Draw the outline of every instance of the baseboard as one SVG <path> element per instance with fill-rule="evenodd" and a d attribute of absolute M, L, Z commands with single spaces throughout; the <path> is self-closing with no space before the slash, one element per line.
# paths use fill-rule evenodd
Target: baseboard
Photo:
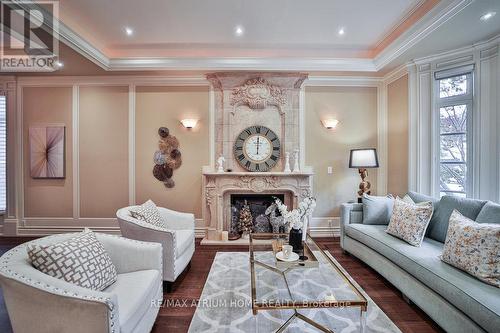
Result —
<path fill-rule="evenodd" d="M 44 219 L 30 218 L 25 226 L 18 225 L 18 220 L 14 219 L 6 219 L 3 226 L 0 225 L 0 236 L 42 236 L 63 233 L 79 232 L 88 227 L 95 231 L 100 232 L 114 234 L 121 234 L 118 227 L 109 226 L 109 223 L 115 219 L 81 219 L 82 225 L 68 226 L 68 224 L 76 220 L 69 218 L 58 219 L 42 218 Z M 338 224 L 338 217 L 334 218 L 313 218 L 309 230 L 312 237 L 337 237 L 341 234 Z M 198 225 L 203 223 L 203 219 L 196 219 L 195 238 L 204 238 L 206 235 L 206 228 Z M 59 226 L 54 225 L 56 221 L 62 222 L 67 225 Z M 102 227 L 98 226 L 99 222 L 107 222 L 108 225 Z M 48 225 L 50 220 L 53 225 Z M 41 223 L 38 225 L 34 224 Z"/>
<path fill-rule="evenodd" d="M 313 227 L 309 228 L 309 232 L 312 237 L 339 237 L 340 235 L 340 228 L 336 226 L 334 227 Z"/>
<path fill-rule="evenodd" d="M 31 228 L 19 227 L 17 230 L 17 236 L 44 236 L 63 233 L 69 233 L 80 232 L 87 227 L 53 227 L 49 228 L 45 227 L 43 228 L 39 228 L 29 227 Z M 106 233 L 118 235 L 121 235 L 119 228 L 107 228 L 91 227 L 92 230 L 96 232 Z"/>

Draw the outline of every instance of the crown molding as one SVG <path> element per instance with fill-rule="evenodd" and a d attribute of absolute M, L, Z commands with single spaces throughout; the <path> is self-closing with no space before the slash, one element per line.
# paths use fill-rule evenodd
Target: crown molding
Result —
<path fill-rule="evenodd" d="M 67 45 L 77 52 L 103 69 L 110 70 L 110 59 L 102 52 L 97 48 L 83 38 L 66 25 L 63 22 L 59 21 L 59 31 L 60 39 Z"/>
<path fill-rule="evenodd" d="M 435 54 L 429 56 L 413 59 L 412 64 L 418 65 L 427 64 L 435 61 L 453 57 L 457 57 L 468 54 L 476 50 L 480 51 L 494 47 L 500 45 L 500 34 L 499 34 L 487 40 L 480 41 L 464 47 Z"/>
<path fill-rule="evenodd" d="M 89 85 L 119 85 L 128 86 L 132 84 L 138 86 L 208 86 L 209 83 L 204 76 L 144 76 L 122 75 L 107 75 L 105 76 L 33 76 L 19 77 L 17 82 L 19 87 L 32 86 L 71 86 L 78 85 L 82 86 Z"/>
<path fill-rule="evenodd" d="M 396 68 L 382 77 L 382 80 L 385 85 L 388 85 L 404 76 L 408 74 L 408 64 L 404 64 Z"/>
<path fill-rule="evenodd" d="M 304 86 L 335 86 L 368 87 L 379 87 L 382 82 L 383 78 L 379 77 L 347 76 L 309 76 L 307 80 L 304 82 Z"/>
<path fill-rule="evenodd" d="M 371 59 L 363 58 L 267 58 L 245 57 L 228 57 L 226 58 L 129 58 L 111 59 L 109 64 L 110 70 L 116 71 L 131 70 L 211 70 L 215 71 L 222 70 L 249 70 L 260 71 L 264 70 L 309 71 L 358 71 L 373 72 L 377 71 Z"/>
<path fill-rule="evenodd" d="M 392 43 L 388 46 L 379 54 L 372 59 L 377 70 L 382 69 L 393 61 L 398 57 L 422 40 L 449 20 L 464 9 L 471 4 L 475 0 L 454 0 L 450 2 L 444 1 L 433 8 L 419 21 L 411 27 Z"/>

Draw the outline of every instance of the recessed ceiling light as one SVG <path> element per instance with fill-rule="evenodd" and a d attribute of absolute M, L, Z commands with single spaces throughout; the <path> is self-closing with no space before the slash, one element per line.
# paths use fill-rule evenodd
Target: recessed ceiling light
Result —
<path fill-rule="evenodd" d="M 242 36 L 244 33 L 244 28 L 241 26 L 236 26 L 234 32 L 236 36 Z"/>
<path fill-rule="evenodd" d="M 338 34 L 341 36 L 345 34 L 345 30 L 344 27 L 342 27 L 338 30 Z"/>
<path fill-rule="evenodd" d="M 488 12 L 486 13 L 480 17 L 480 20 L 485 21 L 486 21 L 490 19 L 496 15 L 496 12 Z"/>
<path fill-rule="evenodd" d="M 125 27 L 125 32 L 127 36 L 132 36 L 134 32 L 132 28 L 129 27 Z"/>

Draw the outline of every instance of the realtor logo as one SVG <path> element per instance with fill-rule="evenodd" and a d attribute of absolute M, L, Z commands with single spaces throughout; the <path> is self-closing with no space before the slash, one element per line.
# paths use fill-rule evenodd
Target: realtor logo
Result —
<path fill-rule="evenodd" d="M 1 1 L 1 31 L 0 54 L 0 72 L 53 72 L 57 67 L 57 60 L 59 51 L 58 42 L 59 25 L 58 16 L 59 10 L 58 5 L 58 1 L 41 0 L 39 1 Z"/>

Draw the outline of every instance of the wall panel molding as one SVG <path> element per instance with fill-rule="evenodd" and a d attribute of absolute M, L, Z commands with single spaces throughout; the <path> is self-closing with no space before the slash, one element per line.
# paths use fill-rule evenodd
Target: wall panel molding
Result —
<path fill-rule="evenodd" d="M 39 235 L 80 230 L 84 227 L 89 227 L 108 232 L 117 232 L 116 218 L 81 218 L 80 211 L 79 153 L 79 99 L 80 87 L 87 86 L 110 86 L 123 85 L 128 86 L 128 113 L 129 127 L 128 134 L 129 160 L 129 204 L 135 204 L 135 115 L 136 101 L 135 90 L 137 86 L 208 86 L 208 81 L 202 76 L 182 77 L 113 76 L 75 76 L 57 77 L 20 77 L 17 84 L 16 123 L 17 134 L 16 139 L 16 170 L 23 170 L 22 91 L 24 87 L 72 87 L 73 163 L 73 216 L 68 218 L 53 218 L 49 217 L 37 218 L 24 216 L 24 181 L 22 172 L 16 172 L 16 189 L 12 192 L 17 195 L 17 214 L 9 219 L 3 230 L 10 230 L 12 235 Z M 398 68 L 385 78 L 367 77 L 312 77 L 304 84 L 308 86 L 324 86 L 373 87 L 377 88 L 377 116 L 380 125 L 385 126 L 385 130 L 379 132 L 378 141 L 381 160 L 385 160 L 387 149 L 387 91 L 386 86 L 404 74 L 404 69 Z M 338 235 L 338 217 L 326 217 L 322 218 L 313 218 L 311 224 L 311 234 L 316 235 L 329 236 Z M 387 165 L 384 161 L 378 171 L 379 194 L 384 194 L 387 186 Z M 209 117 L 214 117 L 214 111 L 215 95 L 213 91 L 209 91 Z M 301 154 L 303 160 L 305 157 L 305 137 L 303 133 L 303 149 Z M 205 230 L 201 228 L 196 228 L 197 235 L 201 236 Z M 214 135 L 213 128 L 209 135 Z M 210 161 L 211 165 L 216 161 Z"/>
<path fill-rule="evenodd" d="M 377 141 L 378 149 L 379 168 L 377 168 L 377 195 L 383 195 L 387 194 L 388 151 L 388 117 L 387 86 L 384 82 L 377 87 L 377 129 L 378 137 Z"/>
<path fill-rule="evenodd" d="M 15 147 L 15 143 L 17 139 L 16 131 L 7 130 L 7 152 L 6 177 L 7 187 L 6 198 L 7 210 L 0 218 L 0 225 L 2 219 L 16 218 L 17 214 L 16 195 L 15 187 L 17 186 L 15 176 L 17 153 Z M 16 128 L 17 116 L 17 110 L 16 106 L 17 102 L 17 87 L 16 78 L 13 76 L 2 76 L 0 79 L 0 93 L 6 96 L 7 128 Z"/>
<path fill-rule="evenodd" d="M 79 124 L 80 96 L 80 91 L 79 86 L 73 85 L 72 88 L 72 131 L 73 135 L 72 139 L 73 159 L 72 169 L 73 181 L 73 218 L 78 219 L 80 216 L 80 189 L 79 158 Z"/>
<path fill-rule="evenodd" d="M 129 175 L 129 205 L 136 205 L 136 201 L 135 178 L 135 134 L 136 106 L 136 87 L 134 83 L 129 85 L 128 126 L 128 146 L 129 150 L 128 153 L 129 161 L 128 165 Z"/>

